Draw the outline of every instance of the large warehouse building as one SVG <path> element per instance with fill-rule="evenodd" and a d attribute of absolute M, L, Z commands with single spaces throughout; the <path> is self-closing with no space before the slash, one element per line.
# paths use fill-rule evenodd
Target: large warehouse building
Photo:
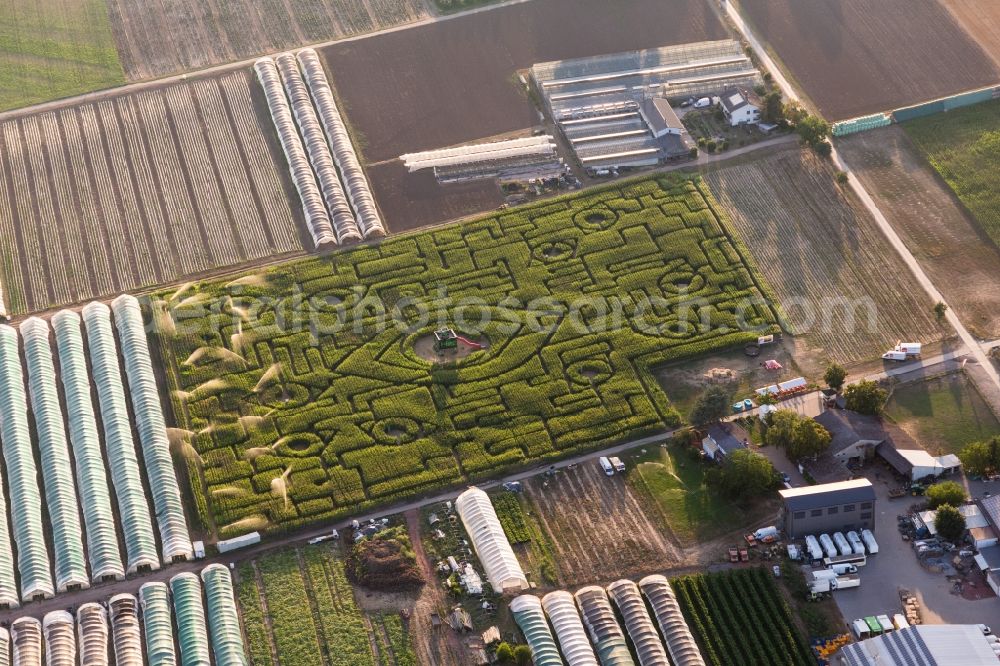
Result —
<path fill-rule="evenodd" d="M 874 528 L 874 509 L 876 494 L 871 482 L 865 478 L 847 481 L 781 490 L 780 494 L 783 502 L 784 520 L 784 532 L 790 538 L 801 538 L 807 535 Z"/>
<path fill-rule="evenodd" d="M 1000 653 L 1000 641 L 994 636 L 985 636 L 978 625 L 916 625 L 843 647 L 833 663 L 844 666 L 996 666 Z"/>

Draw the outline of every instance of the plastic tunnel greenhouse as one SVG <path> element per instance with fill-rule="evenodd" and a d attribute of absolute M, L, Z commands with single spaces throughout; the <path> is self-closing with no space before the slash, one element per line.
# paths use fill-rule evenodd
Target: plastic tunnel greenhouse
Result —
<path fill-rule="evenodd" d="M 632 658 L 625 636 L 618 622 L 605 590 L 598 586 L 587 586 L 576 592 L 575 597 L 596 652 L 602 666 L 634 666 L 635 662 Z"/>
<path fill-rule="evenodd" d="M 160 666 L 175 666 L 177 662 L 175 651 L 169 590 L 166 584 L 161 582 L 150 582 L 141 586 L 139 592 L 148 663 Z"/>
<path fill-rule="evenodd" d="M 567 662 L 573 666 L 598 666 L 598 661 L 591 646 L 576 605 L 573 595 L 568 592 L 560 590 L 549 593 L 542 598 L 542 604 L 557 637 L 561 651 Z"/>
<path fill-rule="evenodd" d="M 13 647 L 13 656 L 12 663 L 16 666 L 42 666 L 43 643 L 42 626 L 41 622 L 31 617 L 23 617 L 14 621 L 11 626 L 11 636 Z"/>
<path fill-rule="evenodd" d="M 539 599 L 532 595 L 522 595 L 512 600 L 509 607 L 531 650 L 534 666 L 562 666 L 563 662 L 554 638 L 551 632 Z"/>
<path fill-rule="evenodd" d="M 77 610 L 77 633 L 78 649 L 81 664 L 85 666 L 108 666 L 109 627 L 106 610 L 99 603 L 84 603 Z"/>
<path fill-rule="evenodd" d="M 201 586 L 198 576 L 189 572 L 184 572 L 173 577 L 170 581 L 170 587 L 173 595 L 174 613 L 178 630 L 178 641 L 180 648 L 180 666 L 210 666 L 209 638 L 207 633 Z"/>
<path fill-rule="evenodd" d="M 61 311 L 52 317 L 65 400 L 70 443 L 75 461 L 79 496 L 84 520 L 92 581 L 123 580 L 125 573 L 120 554 L 114 516 L 91 394 L 91 387 L 79 317 L 74 311 Z"/>
<path fill-rule="evenodd" d="M 476 552 L 484 567 L 488 579 L 494 590 L 500 593 L 519 592 L 528 589 L 528 582 L 505 534 L 489 497 L 485 492 L 475 487 L 471 487 L 456 498 L 455 506 L 464 525 L 471 538 Z"/>
<path fill-rule="evenodd" d="M 109 599 L 110 617 L 113 639 L 113 648 L 116 666 L 143 666 L 141 632 L 138 615 L 138 605 L 136 597 L 130 594 L 118 594 Z"/>
<path fill-rule="evenodd" d="M 652 608 L 672 661 L 675 666 L 706 666 L 695 640 L 689 629 L 673 591 L 666 577 L 659 575 L 651 575 L 640 580 L 639 586 Z"/>
<path fill-rule="evenodd" d="M 0 626 L 0 666 L 11 666 L 11 639 L 9 630 Z"/>
<path fill-rule="evenodd" d="M 193 559 L 192 544 L 188 530 L 181 497 L 170 452 L 163 413 L 151 361 L 139 301 L 130 295 L 121 295 L 111 303 L 119 335 L 138 430 L 162 544 L 163 557 L 166 562 Z"/>
<path fill-rule="evenodd" d="M 0 422 L 0 432 L 9 488 L 13 533 L 17 549 L 22 599 L 29 600 L 38 597 L 51 597 L 54 593 L 41 513 L 41 499 L 37 482 L 37 471 L 33 452 L 17 331 L 9 326 L 0 325 L 0 413 L 4 414 Z"/>
<path fill-rule="evenodd" d="M 104 303 L 94 302 L 85 307 L 82 314 L 86 330 L 94 382 L 97 388 L 109 466 L 117 499 L 119 516 L 125 540 L 128 572 L 132 573 L 143 568 L 157 569 L 161 566 L 135 448 L 109 309 Z"/>
<path fill-rule="evenodd" d="M 43 483 L 53 542 L 56 591 L 62 592 L 68 589 L 90 587 L 85 559 L 79 507 L 51 347 L 50 328 L 46 321 L 33 316 L 20 325 L 28 374 L 28 384 L 31 408 L 35 423 L 42 470 Z"/>
<path fill-rule="evenodd" d="M 48 612 L 43 619 L 43 634 L 45 642 L 45 658 L 46 666 L 76 666 L 77 658 L 74 618 L 70 613 L 64 610 Z"/>
<path fill-rule="evenodd" d="M 248 662 L 245 651 L 239 617 L 234 598 L 232 581 L 229 569 L 221 564 L 213 564 L 205 568 L 200 575 L 204 583 L 207 603 L 207 618 L 216 666 L 246 666 Z"/>
<path fill-rule="evenodd" d="M 650 616 L 638 586 L 631 580 L 623 579 L 610 584 L 607 588 L 608 593 L 621 615 L 641 666 L 671 666 L 658 632 Z"/>

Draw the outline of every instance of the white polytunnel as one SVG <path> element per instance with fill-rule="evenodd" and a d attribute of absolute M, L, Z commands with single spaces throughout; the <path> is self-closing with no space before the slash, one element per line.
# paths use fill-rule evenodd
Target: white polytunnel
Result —
<path fill-rule="evenodd" d="M 29 616 L 15 619 L 11 625 L 11 638 L 13 646 L 13 666 L 42 666 L 43 642 L 42 623 L 36 619 Z"/>
<path fill-rule="evenodd" d="M 588 586 L 577 591 L 575 597 L 585 625 L 602 666 L 635 666 L 624 634 L 618 622 L 613 608 L 604 589 L 598 586 Z"/>
<path fill-rule="evenodd" d="M 111 303 L 119 335 L 134 412 L 162 544 L 163 559 L 168 562 L 193 559 L 192 544 L 188 530 L 181 496 L 173 465 L 162 407 L 152 366 L 141 309 L 138 300 L 130 295 L 121 295 Z"/>
<path fill-rule="evenodd" d="M 671 666 L 658 632 L 649 614 L 639 588 L 632 580 L 622 579 L 607 586 L 607 592 L 617 608 L 623 620 L 641 666 Z"/>
<path fill-rule="evenodd" d="M 322 248 L 336 245 L 336 237 L 318 185 L 294 122 L 287 97 L 281 83 L 277 68 L 273 59 L 267 57 L 256 60 L 254 68 L 265 94 L 271 117 L 278 134 L 294 184 L 301 200 L 306 223 L 316 247 Z"/>
<path fill-rule="evenodd" d="M 528 589 L 528 582 L 507 538 L 488 495 L 483 491 L 475 487 L 471 487 L 456 498 L 455 506 L 470 537 L 476 552 L 485 570 L 488 579 L 494 590 L 499 593 L 515 593 Z"/>
<path fill-rule="evenodd" d="M 521 595 L 511 601 L 509 607 L 531 650 L 534 666 L 563 666 L 563 661 L 545 616 L 540 600 L 532 595 Z"/>
<path fill-rule="evenodd" d="M 64 310 L 54 315 L 52 319 L 65 401 L 70 443 L 75 463 L 80 502 L 83 514 L 92 581 L 122 580 L 125 576 L 118 541 L 115 520 L 91 393 L 90 375 L 88 371 L 79 315 L 72 311 Z"/>
<path fill-rule="evenodd" d="M 94 302 L 85 306 L 82 312 L 100 409 L 110 470 L 126 547 L 127 569 L 130 574 L 143 569 L 158 569 L 160 565 L 152 524 L 135 448 L 109 309 L 104 303 Z"/>
<path fill-rule="evenodd" d="M 140 587 L 139 594 L 148 663 L 160 666 L 175 666 L 177 662 L 175 650 L 169 590 L 165 582 L 148 582 Z"/>
<path fill-rule="evenodd" d="M 338 108 L 321 62 L 314 49 L 303 49 L 296 54 L 324 130 L 349 198 L 356 214 L 357 223 L 365 239 L 384 237 L 386 233 L 366 176 Z"/>
<path fill-rule="evenodd" d="M 695 640 L 689 629 L 675 595 L 667 578 L 661 575 L 650 575 L 640 580 L 639 587 L 649 602 L 666 644 L 671 660 L 675 666 L 706 666 Z"/>
<path fill-rule="evenodd" d="M 170 579 L 170 586 L 173 598 L 174 612 L 178 634 L 178 643 L 180 647 L 180 662 L 182 666 L 210 666 L 210 650 L 203 604 L 201 584 L 197 575 L 189 572 L 183 572 Z"/>
<path fill-rule="evenodd" d="M 49 516 L 54 555 L 55 582 L 57 591 L 86 588 L 90 585 L 84 552 L 79 506 L 53 359 L 49 324 L 44 320 L 33 316 L 20 325 L 28 374 L 29 397 L 36 430 L 47 511 Z"/>
<path fill-rule="evenodd" d="M 283 53 L 274 58 L 296 122 L 300 130 L 310 162 L 318 180 L 339 244 L 348 243 L 362 240 L 353 212 L 336 169 L 331 152 L 300 70 L 298 60 L 290 53 Z"/>
<path fill-rule="evenodd" d="M 245 651 L 239 617 L 235 602 L 231 575 L 229 569 L 221 564 L 213 564 L 206 567 L 200 575 L 204 584 L 207 603 L 207 617 L 214 658 L 215 666 L 246 666 L 248 662 Z"/>
<path fill-rule="evenodd" d="M 54 595 L 41 510 L 41 499 L 37 482 L 38 474 L 33 452 L 17 331 L 9 326 L 0 324 L 0 413 L 4 414 L 0 422 L 0 433 L 9 486 L 11 514 L 14 539 L 17 547 L 17 567 L 20 577 L 22 599 L 48 598 Z"/>
<path fill-rule="evenodd" d="M 42 622 L 45 645 L 44 649 L 46 666 L 76 666 L 77 648 L 76 643 L 74 618 L 70 613 L 64 610 L 58 610 L 47 613 L 44 617 Z"/>
<path fill-rule="evenodd" d="M 108 601 L 113 640 L 113 649 L 116 666 L 144 666 L 142 648 L 141 632 L 138 614 L 138 605 L 136 597 L 130 594 L 117 594 Z"/>
<path fill-rule="evenodd" d="M 0 626 L 0 666 L 11 666 L 11 639 L 9 629 Z"/>
<path fill-rule="evenodd" d="M 91 602 L 80 605 L 76 612 L 77 622 L 77 638 L 80 663 L 84 666 L 108 666 L 109 662 L 108 650 L 109 646 L 109 629 L 106 609 L 100 604 Z M 154 660 L 150 663 L 158 664 Z"/>
<path fill-rule="evenodd" d="M 542 604 L 558 639 L 560 649 L 567 663 L 573 666 L 598 666 L 598 662 L 584 627 L 573 595 L 566 591 L 561 590 L 548 593 L 542 599 Z"/>

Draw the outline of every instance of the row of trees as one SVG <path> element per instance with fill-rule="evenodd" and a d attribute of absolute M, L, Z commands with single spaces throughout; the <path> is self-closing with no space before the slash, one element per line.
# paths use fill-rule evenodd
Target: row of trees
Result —
<path fill-rule="evenodd" d="M 1000 472 L 1000 436 L 996 436 L 989 440 L 970 443 L 961 450 L 958 455 L 967 474 L 975 476 L 987 476 Z"/>

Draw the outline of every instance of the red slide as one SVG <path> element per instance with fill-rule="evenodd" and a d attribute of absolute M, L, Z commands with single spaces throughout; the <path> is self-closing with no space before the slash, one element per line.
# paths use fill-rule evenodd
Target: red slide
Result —
<path fill-rule="evenodd" d="M 472 341 L 464 337 L 456 335 L 456 339 L 461 342 L 469 346 L 474 348 L 481 349 L 483 345 L 477 342 Z"/>

